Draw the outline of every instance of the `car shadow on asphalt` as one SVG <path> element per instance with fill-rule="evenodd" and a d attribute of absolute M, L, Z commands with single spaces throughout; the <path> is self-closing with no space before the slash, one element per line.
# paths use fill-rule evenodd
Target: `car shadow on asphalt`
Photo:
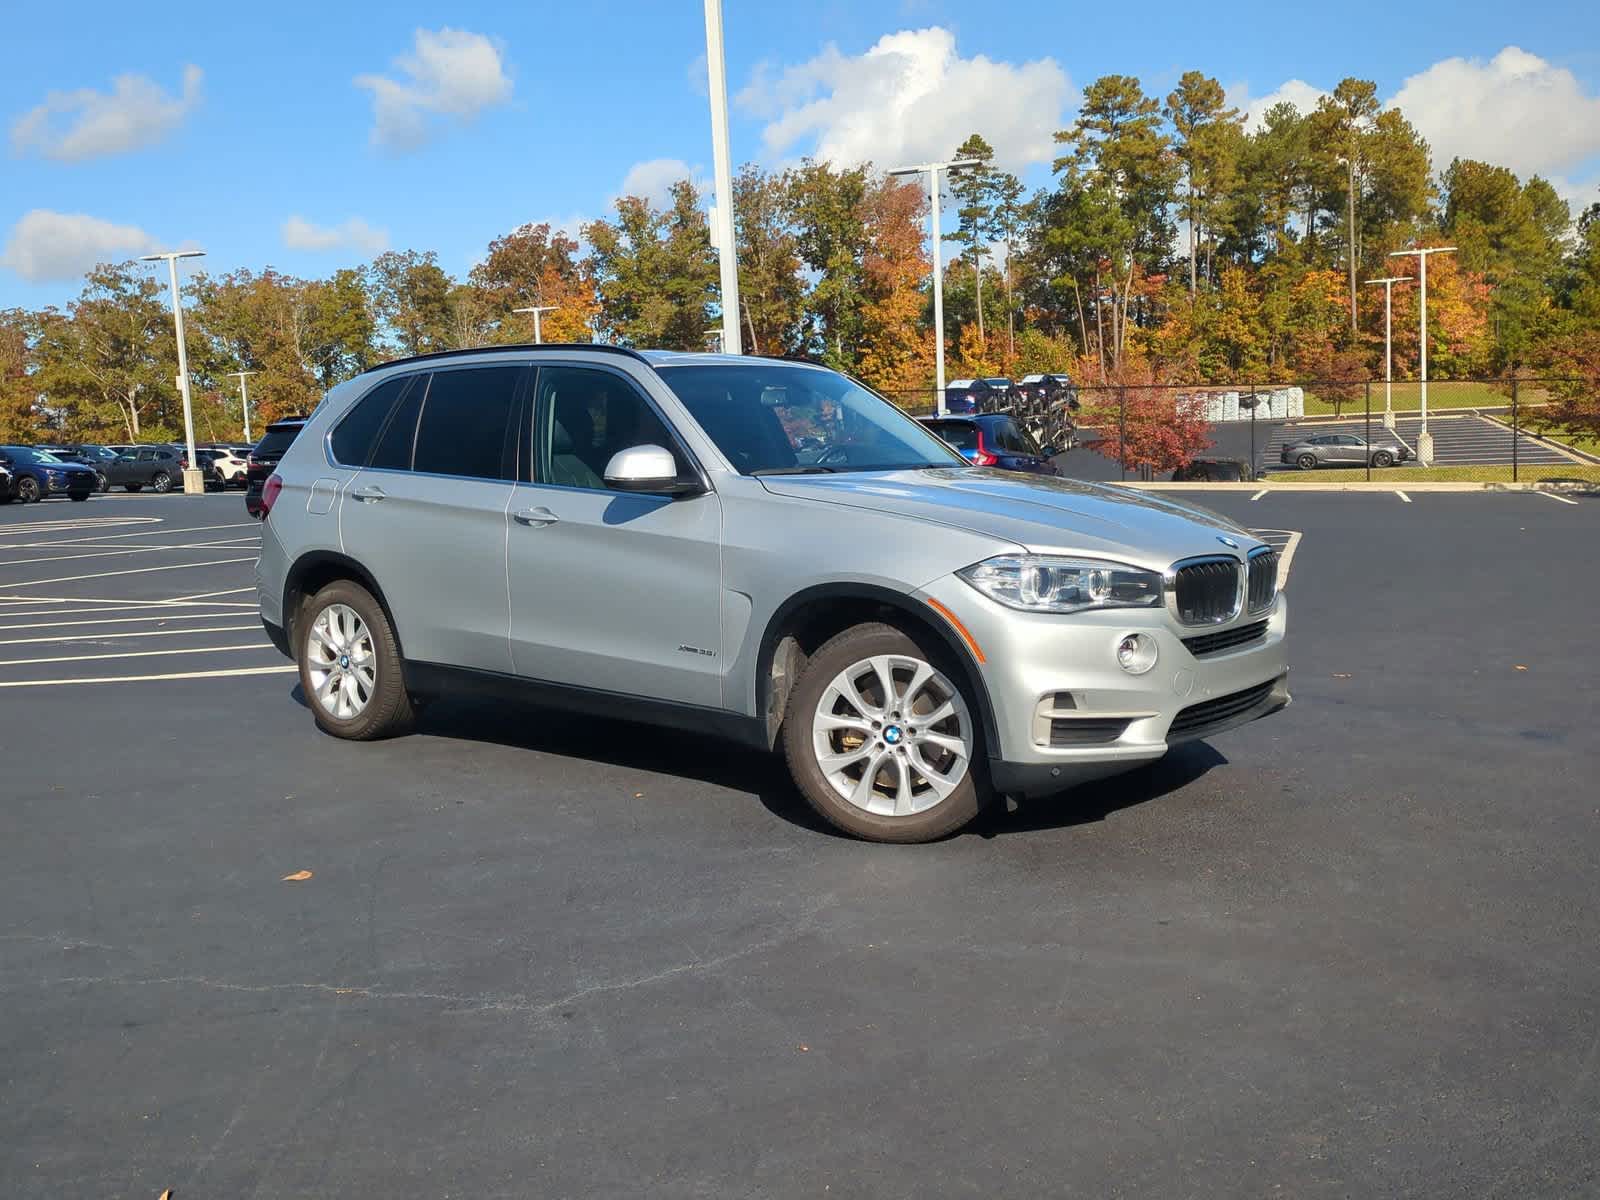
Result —
<path fill-rule="evenodd" d="M 628 769 L 675 776 L 751 794 L 774 816 L 807 830 L 830 837 L 849 838 L 819 818 L 791 781 L 781 753 L 765 753 L 707 735 L 628 722 L 603 720 L 533 705 L 511 706 L 463 697 L 436 700 L 418 715 L 416 732 L 431 736 L 488 743 Z M 1082 785 L 1059 795 L 991 803 L 960 835 L 983 838 L 1064 828 L 1101 821 L 1116 812 L 1159 799 L 1186 787 L 1228 759 L 1204 741 L 1181 745 L 1156 762 L 1115 777 Z M 298 683 L 290 692 L 296 703 L 309 707 Z M 628 737 L 618 737 L 617 726 L 629 728 Z M 528 721 L 529 714 L 539 714 L 539 721 Z"/>

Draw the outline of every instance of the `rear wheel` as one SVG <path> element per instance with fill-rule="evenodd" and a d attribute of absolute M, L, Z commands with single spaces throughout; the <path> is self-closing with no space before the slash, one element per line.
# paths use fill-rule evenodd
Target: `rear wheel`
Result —
<path fill-rule="evenodd" d="M 1394 459 L 1392 454 L 1389 451 L 1382 450 L 1375 452 L 1372 458 L 1372 467 L 1385 468 L 1393 465 Z"/>
<path fill-rule="evenodd" d="M 168 493 L 171 489 L 173 481 L 171 475 L 164 471 L 159 471 L 152 477 L 151 482 L 154 491 L 160 494 Z"/>
<path fill-rule="evenodd" d="M 41 498 L 38 482 L 30 476 L 24 476 L 16 482 L 16 498 L 23 504 L 38 502 Z"/>
<path fill-rule="evenodd" d="M 96 490 L 101 493 L 105 493 L 109 491 L 110 485 L 108 478 L 104 472 L 96 471 Z"/>
<path fill-rule="evenodd" d="M 987 782 L 976 775 L 981 766 L 981 736 L 960 670 L 941 653 L 931 651 L 900 630 L 882 623 L 858 625 L 832 638 L 811 657 L 791 699 L 783 733 L 784 752 L 794 780 L 809 803 L 830 824 L 857 837 L 886 842 L 925 842 L 945 836 L 968 824 L 988 796 Z"/>
<path fill-rule="evenodd" d="M 324 587 L 305 604 L 295 625 L 301 686 L 318 726 L 332 735 L 353 740 L 374 740 L 404 732 L 410 725 L 414 714 L 404 685 L 402 664 L 393 630 L 381 606 L 366 589 L 351 581 L 339 580 Z"/>
<path fill-rule="evenodd" d="M 1300 454 L 1296 461 L 1299 468 L 1303 470 L 1310 470 L 1315 468 L 1318 464 L 1317 458 L 1311 453 Z"/>

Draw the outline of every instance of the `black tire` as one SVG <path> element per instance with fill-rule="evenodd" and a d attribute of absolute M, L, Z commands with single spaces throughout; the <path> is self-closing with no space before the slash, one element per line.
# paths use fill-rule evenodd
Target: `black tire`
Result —
<path fill-rule="evenodd" d="M 16 499 L 23 504 L 35 503 L 42 499 L 38 482 L 30 476 L 22 476 L 15 485 Z"/>
<path fill-rule="evenodd" d="M 167 471 L 159 471 L 151 478 L 151 485 L 154 491 L 159 494 L 166 494 L 172 489 L 172 476 Z"/>
<path fill-rule="evenodd" d="M 1386 468 L 1392 466 L 1394 462 L 1393 456 L 1389 451 L 1381 450 L 1374 453 L 1372 460 L 1372 466 L 1376 468 Z"/>
<path fill-rule="evenodd" d="M 108 477 L 102 472 L 96 471 L 96 491 L 103 494 L 109 491 L 110 485 Z"/>
<path fill-rule="evenodd" d="M 1298 467 L 1302 470 L 1312 470 L 1318 466 L 1318 461 L 1315 455 L 1310 453 L 1305 453 L 1298 456 L 1296 462 Z"/>
<path fill-rule="evenodd" d="M 403 666 L 396 639 L 384 609 L 364 587 L 350 580 L 338 580 L 324 587 L 301 606 L 294 627 L 296 657 L 302 690 L 319 728 L 334 736 L 350 740 L 375 740 L 404 734 L 413 724 L 414 712 L 404 684 Z M 341 719 L 328 712 L 318 700 L 312 680 L 308 646 L 315 621 L 321 612 L 334 604 L 343 604 L 354 610 L 368 629 L 372 644 L 375 680 L 372 694 L 365 707 L 351 719 Z"/>
<path fill-rule="evenodd" d="M 0 506 L 7 505 L 13 501 L 14 497 L 9 490 L 0 490 Z"/>
<path fill-rule="evenodd" d="M 791 695 L 781 736 L 785 757 L 794 782 L 813 809 L 832 826 L 857 837 L 878 842 L 915 843 L 932 841 L 951 835 L 972 821 L 989 798 L 980 710 L 963 670 L 942 647 L 926 646 L 894 626 L 870 622 L 850 628 L 828 641 L 809 659 Z M 902 816 L 879 815 L 853 805 L 833 788 L 819 764 L 813 741 L 813 722 L 818 707 L 835 677 L 854 663 L 879 655 L 916 657 L 934 667 L 960 693 L 971 726 L 972 754 L 965 774 L 947 797 L 921 812 Z"/>
<path fill-rule="evenodd" d="M 123 485 L 125 489 L 128 493 L 137 493 L 141 491 L 143 485 L 136 483 L 130 483 Z"/>
<path fill-rule="evenodd" d="M 85 492 L 79 493 L 69 493 L 69 499 L 74 502 L 84 502 L 88 500 L 91 493 Z"/>

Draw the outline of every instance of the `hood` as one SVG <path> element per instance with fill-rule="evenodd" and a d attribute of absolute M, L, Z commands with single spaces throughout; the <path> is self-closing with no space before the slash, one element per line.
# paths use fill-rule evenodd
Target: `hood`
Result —
<path fill-rule="evenodd" d="M 1161 570 L 1177 559 L 1226 551 L 1218 536 L 1232 537 L 1241 554 L 1262 543 L 1229 519 L 1198 506 L 1117 486 L 981 468 L 939 468 L 922 470 L 761 477 L 761 483 L 774 495 L 872 510 L 985 535 L 1037 552 L 1093 555 Z"/>

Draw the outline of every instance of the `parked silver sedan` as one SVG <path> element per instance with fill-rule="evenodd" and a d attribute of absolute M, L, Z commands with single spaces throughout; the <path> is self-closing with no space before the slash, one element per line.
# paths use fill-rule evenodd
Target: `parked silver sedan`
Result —
<path fill-rule="evenodd" d="M 1281 451 L 1280 462 L 1305 470 L 1333 466 L 1363 466 L 1369 464 L 1377 468 L 1389 467 L 1406 461 L 1415 456 L 1409 446 L 1397 438 L 1386 438 L 1369 441 L 1357 435 L 1328 433 L 1306 437 L 1286 443 Z"/>

